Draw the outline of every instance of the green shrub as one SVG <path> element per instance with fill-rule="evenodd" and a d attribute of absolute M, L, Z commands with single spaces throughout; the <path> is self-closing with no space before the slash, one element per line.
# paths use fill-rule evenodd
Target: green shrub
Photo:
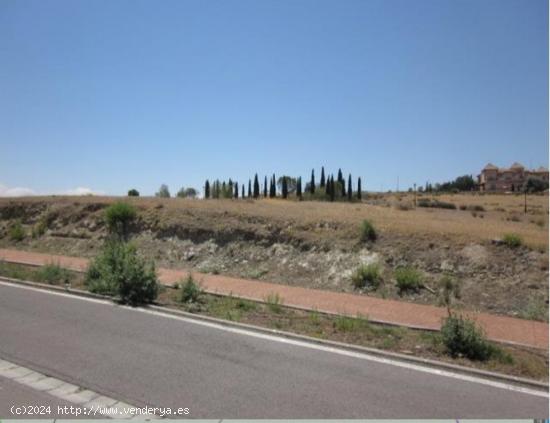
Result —
<path fill-rule="evenodd" d="M 435 208 L 451 209 L 453 210 L 457 208 L 455 204 L 454 203 L 444 202 L 439 200 L 419 199 L 417 203 L 418 207 Z"/>
<path fill-rule="evenodd" d="M 280 297 L 278 293 L 271 293 L 265 298 L 265 302 L 266 302 L 269 309 L 270 310 L 275 313 L 281 313 L 282 311 L 282 305 L 283 301 L 281 297 Z"/>
<path fill-rule="evenodd" d="M 43 235 L 46 232 L 47 228 L 47 221 L 44 219 L 40 219 L 33 227 L 31 233 L 32 238 L 38 238 Z"/>
<path fill-rule="evenodd" d="M 364 242 L 371 241 L 375 241 L 377 238 L 377 234 L 375 229 L 371 222 L 367 220 L 363 220 L 362 224 L 361 225 L 361 240 Z"/>
<path fill-rule="evenodd" d="M 478 328 L 473 321 L 463 317 L 451 315 L 444 322 L 441 328 L 441 334 L 443 343 L 448 353 L 453 357 L 457 357 L 462 356 L 474 360 L 486 361 L 496 354 L 497 348 L 495 347 L 486 340 L 484 333 L 481 328 Z"/>
<path fill-rule="evenodd" d="M 440 295 L 441 303 L 447 308 L 449 316 L 451 313 L 451 308 L 453 299 L 461 299 L 461 289 L 460 282 L 456 279 L 451 276 L 452 275 L 445 274 L 439 282 L 440 288 Z"/>
<path fill-rule="evenodd" d="M 504 235 L 502 240 L 504 244 L 511 248 L 516 248 L 522 245 L 523 242 L 521 237 L 519 235 L 511 233 L 509 233 Z"/>
<path fill-rule="evenodd" d="M 185 303 L 198 303 L 203 293 L 203 292 L 199 284 L 195 282 L 191 274 L 189 274 L 186 279 L 182 286 L 182 290 L 180 298 L 180 302 Z"/>
<path fill-rule="evenodd" d="M 360 288 L 377 289 L 379 286 L 381 281 L 380 268 L 378 264 L 363 264 L 358 267 L 352 275 L 352 282 L 355 288 Z"/>
<path fill-rule="evenodd" d="M 399 289 L 400 293 L 407 291 L 418 291 L 423 285 L 423 277 L 422 273 L 414 268 L 407 266 L 401 267 L 395 270 L 394 276 L 395 276 L 397 286 Z"/>
<path fill-rule="evenodd" d="M 56 264 L 50 263 L 40 268 L 37 272 L 37 278 L 40 282 L 44 282 L 50 284 L 58 284 L 68 282 L 72 279 L 72 274 L 68 270 L 63 268 Z"/>
<path fill-rule="evenodd" d="M 158 287 L 154 263 L 147 263 L 138 256 L 136 249 L 133 245 L 114 241 L 108 241 L 98 256 L 91 262 L 86 275 L 86 283 L 91 292 L 107 295 L 117 295 L 122 303 L 134 305 L 149 303 L 155 300 L 158 294 Z"/>
<path fill-rule="evenodd" d="M 107 227 L 110 233 L 123 239 L 127 237 L 130 225 L 134 220 L 136 216 L 136 210 L 132 205 L 122 202 L 116 202 L 108 207 L 105 211 L 105 220 L 107 224 Z"/>
<path fill-rule="evenodd" d="M 9 238 L 14 241 L 20 241 L 24 239 L 26 235 L 25 231 L 22 225 L 20 220 L 17 220 L 10 226 L 9 231 Z"/>

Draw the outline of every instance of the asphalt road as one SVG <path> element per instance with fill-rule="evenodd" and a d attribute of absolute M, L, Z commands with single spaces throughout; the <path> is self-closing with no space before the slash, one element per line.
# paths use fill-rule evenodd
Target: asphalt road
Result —
<path fill-rule="evenodd" d="M 0 284 L 0 357 L 138 406 L 188 407 L 192 418 L 535 418 L 548 417 L 548 398 L 533 395 L 425 372 L 237 333 L 103 303 Z"/>

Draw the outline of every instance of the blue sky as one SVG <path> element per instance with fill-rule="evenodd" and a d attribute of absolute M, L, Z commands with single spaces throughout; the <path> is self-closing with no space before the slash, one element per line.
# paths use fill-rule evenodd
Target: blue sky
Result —
<path fill-rule="evenodd" d="M 19 186 L 37 193 L 79 192 L 76 187 L 117 195 L 132 187 L 152 195 L 163 182 L 174 192 L 181 186 L 201 188 L 206 177 L 246 181 L 256 173 L 309 177 L 312 168 L 336 173 L 339 168 L 361 178 L 367 190 L 394 189 L 399 176 L 400 187 L 447 180 L 462 174 L 475 174 L 489 161 L 504 167 L 517 160 L 528 166 L 548 165 L 548 4 L 542 0 L 264 0 L 58 1 L 0 0 L 0 193 Z"/>

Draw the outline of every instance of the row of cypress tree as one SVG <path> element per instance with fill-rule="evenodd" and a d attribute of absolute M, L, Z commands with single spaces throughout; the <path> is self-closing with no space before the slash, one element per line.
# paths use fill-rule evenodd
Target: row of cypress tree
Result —
<path fill-rule="evenodd" d="M 303 199 L 304 193 L 307 193 L 309 199 L 326 200 L 334 201 L 337 199 L 347 199 L 348 201 L 361 200 L 362 194 L 361 178 L 357 178 L 357 189 L 354 196 L 352 184 L 352 177 L 349 173 L 347 183 L 340 168 L 338 172 L 336 181 L 333 175 L 325 176 L 324 166 L 322 167 L 320 180 L 318 185 L 316 184 L 314 168 L 312 169 L 310 181 L 306 185 L 304 190 L 302 183 L 302 177 L 294 179 L 287 176 L 280 177 L 280 194 L 283 199 L 288 198 L 289 194 L 294 193 L 299 200 Z M 241 184 L 239 193 L 239 183 L 230 179 L 229 178 L 228 182 L 216 180 L 211 183 L 206 179 L 204 190 L 204 195 L 205 199 L 234 198 L 251 198 L 258 199 L 262 194 L 264 198 L 277 198 L 277 181 L 274 173 L 269 179 L 269 184 L 267 175 L 264 177 L 262 193 L 260 190 L 260 184 L 257 173 L 252 180 L 249 178 L 247 191 L 245 193 L 245 184 Z"/>

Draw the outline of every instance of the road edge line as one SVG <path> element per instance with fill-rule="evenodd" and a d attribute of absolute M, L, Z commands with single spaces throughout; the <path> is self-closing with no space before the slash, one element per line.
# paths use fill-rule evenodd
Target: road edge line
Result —
<path fill-rule="evenodd" d="M 203 321 L 228 327 L 238 329 L 314 344 L 332 348 L 337 348 L 349 351 L 431 368 L 494 381 L 541 391 L 549 393 L 549 385 L 539 381 L 478 369 L 467 367 L 435 360 L 420 358 L 373 348 L 334 341 L 315 338 L 304 335 L 242 323 L 187 312 L 173 309 L 160 305 L 149 305 L 143 308 L 164 314 L 183 317 L 193 320 Z M 112 301 L 113 297 L 91 293 L 86 291 L 5 277 L 1 276 L 0 280 L 41 290 L 47 290 L 84 297 Z"/>

